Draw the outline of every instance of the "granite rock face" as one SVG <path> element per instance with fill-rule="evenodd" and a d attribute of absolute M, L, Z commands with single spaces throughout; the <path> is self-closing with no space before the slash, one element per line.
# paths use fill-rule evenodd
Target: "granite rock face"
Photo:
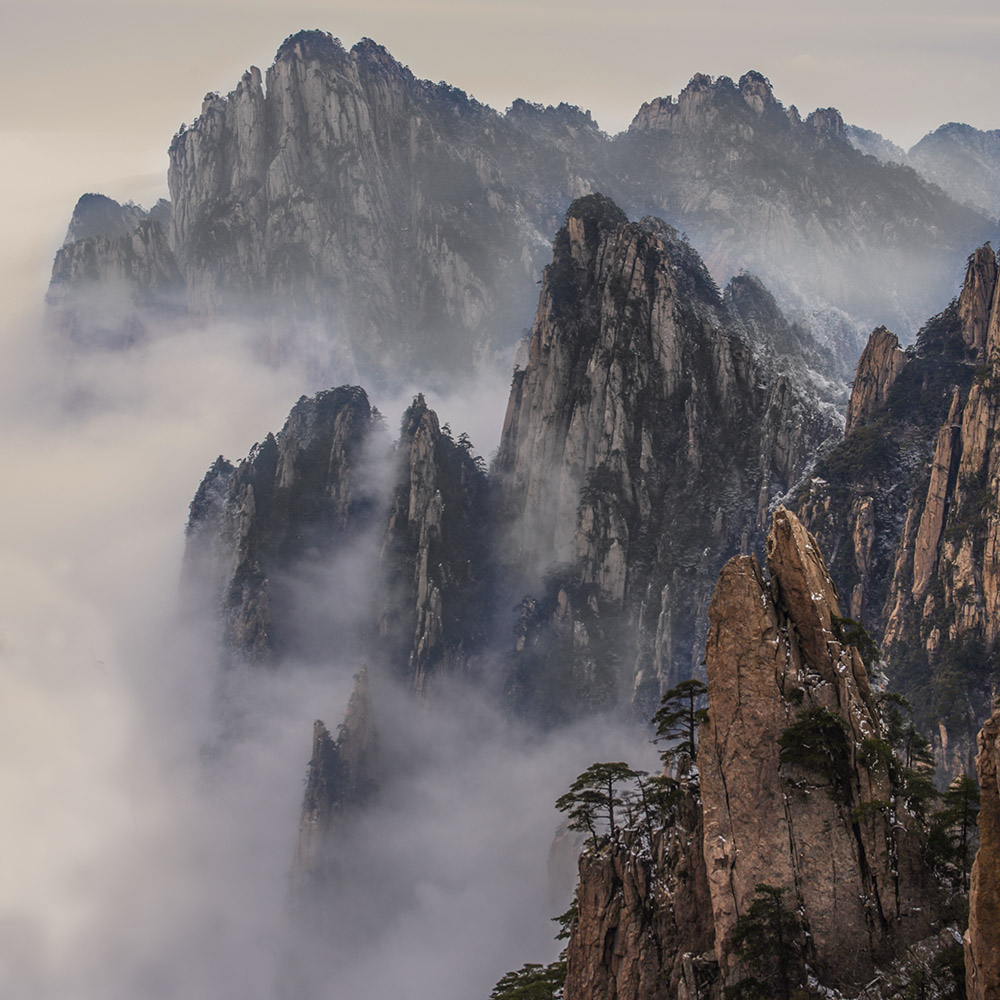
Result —
<path fill-rule="evenodd" d="M 185 561 L 185 590 L 192 604 L 202 601 L 215 608 L 229 662 L 273 666 L 288 658 L 316 663 L 362 657 L 424 691 L 432 674 L 465 670 L 481 648 L 489 629 L 489 508 L 485 473 L 470 454 L 471 442 L 446 435 L 421 395 L 405 413 L 401 438 L 393 455 L 379 416 L 360 387 L 344 386 L 299 399 L 279 434 L 269 436 L 235 467 L 220 456 L 206 475 L 191 505 Z"/>
<path fill-rule="evenodd" d="M 660 689 L 692 674 L 701 658 L 698 620 L 707 607 L 715 573 L 728 556 L 762 537 L 769 503 L 796 483 L 820 442 L 839 429 L 835 412 L 781 363 L 768 342 L 755 342 L 756 330 L 722 299 L 696 253 L 667 225 L 651 218 L 632 225 L 610 200 L 595 195 L 575 202 L 556 241 L 552 265 L 546 269 L 526 367 L 515 372 L 497 464 L 508 527 L 508 562 L 530 587 L 545 577 L 552 592 L 526 613 L 532 621 L 549 614 L 579 663 L 577 671 L 590 677 L 594 699 L 627 695 L 658 701 Z M 760 285 L 744 287 L 740 300 L 748 314 L 750 295 L 767 295 Z M 616 647 L 617 664 L 610 669 L 602 644 Z M 774 337 L 785 322 L 779 313 L 768 336 Z M 523 649 L 537 641 L 526 625 Z"/>
<path fill-rule="evenodd" d="M 687 798 L 676 823 L 655 836 L 648 850 L 637 838 L 596 851 L 586 851 L 581 858 L 576 902 L 578 914 L 567 949 L 567 976 L 564 995 L 569 1000 L 604 996 L 618 1000 L 667 1000 L 695 998 L 706 981 L 717 977 L 713 951 L 714 933 L 707 879 L 701 847 L 701 817 L 695 800 Z"/>
<path fill-rule="evenodd" d="M 981 794 L 981 807 L 978 819 L 980 846 L 972 871 L 970 888 L 969 927 L 965 937 L 967 995 L 970 1000 L 996 1000 L 1000 995 L 1000 780 L 1000 713 L 994 713 L 979 734 L 979 750 L 976 762 Z"/>
<path fill-rule="evenodd" d="M 345 386 L 299 400 L 278 436 L 268 435 L 236 468 L 219 459 L 208 473 L 191 507 L 185 563 L 189 581 L 208 582 L 207 598 L 218 610 L 224 647 L 235 662 L 270 665 L 287 656 L 316 657 L 335 634 L 337 650 L 356 649 L 363 636 L 341 632 L 351 626 L 343 611 L 343 587 L 338 587 L 337 572 L 347 572 L 360 540 L 372 532 L 379 503 L 379 485 L 371 471 L 379 428 L 364 390 Z"/>
<path fill-rule="evenodd" d="M 677 97 L 659 98 L 642 106 L 626 135 L 615 140 L 630 162 L 628 191 L 613 189 L 621 205 L 639 204 L 687 232 L 714 275 L 727 277 L 745 267 L 761 277 L 786 309 L 798 304 L 809 317 L 813 331 L 851 371 L 863 345 L 859 332 L 884 322 L 906 332 L 906 342 L 925 316 L 941 308 L 959 277 L 955 265 L 976 244 L 989 237 L 990 226 L 981 229 L 982 239 L 945 237 L 949 249 L 941 259 L 911 251 L 923 241 L 916 232 L 935 217 L 946 232 L 963 227 L 944 198 L 909 172 L 867 157 L 851 147 L 838 112 L 820 108 L 803 120 L 795 107 L 785 108 L 774 96 L 766 78 L 751 71 L 738 80 L 697 74 Z M 874 221 L 884 210 L 895 219 L 891 227 L 882 228 Z M 838 310 L 847 310 L 856 325 L 838 327 Z M 870 209 L 876 201 L 883 207 L 876 214 Z"/>
<path fill-rule="evenodd" d="M 420 80 L 368 38 L 347 51 L 328 33 L 307 30 L 287 38 L 266 74 L 252 67 L 229 95 L 207 94 L 197 119 L 174 137 L 169 150 L 170 212 L 160 205 L 149 214 L 161 231 L 157 270 L 122 267 L 116 240 L 130 237 L 140 220 L 94 203 L 78 212 L 53 274 L 51 297 L 59 324 L 87 340 L 94 288 L 126 271 L 120 294 L 140 309 L 135 321 L 152 327 L 145 305 L 157 301 L 166 259 L 191 322 L 240 322 L 263 355 L 276 363 L 293 356 L 327 377 L 380 380 L 444 371 L 454 375 L 508 356 L 531 315 L 537 277 L 568 204 L 581 195 L 605 190 L 634 218 L 654 213 L 689 233 L 720 283 L 746 268 L 762 276 L 784 307 L 795 307 L 827 348 L 830 373 L 846 375 L 861 347 L 858 331 L 887 320 L 906 333 L 946 298 L 956 260 L 994 233 L 996 226 L 911 173 L 883 165 L 851 148 L 838 113 L 824 108 L 805 118 L 778 102 L 764 76 L 750 71 L 738 81 L 697 75 L 677 98 L 659 98 L 642 106 L 628 132 L 609 139 L 587 113 L 566 105 L 545 108 L 519 100 L 501 115 L 453 87 Z M 124 331 L 124 319 L 111 315 L 103 325 Z M 110 242 L 82 247 L 98 233 Z M 97 257 L 83 281 L 86 254 Z"/>
<path fill-rule="evenodd" d="M 349 51 L 323 32 L 302 32 L 285 40 L 265 78 L 252 68 L 229 96 L 207 95 L 199 119 L 176 135 L 170 147 L 171 241 L 188 282 L 190 307 L 197 315 L 264 314 L 277 337 L 311 331 L 340 350 L 339 369 L 366 375 L 470 371 L 478 356 L 509 347 L 530 314 L 534 275 L 542 264 L 556 220 L 571 196 L 590 189 L 590 174 L 576 160 L 600 135 L 595 124 L 575 108 L 535 109 L 520 102 L 507 119 L 450 86 L 419 81 L 380 46 L 366 38 Z"/>
<path fill-rule="evenodd" d="M 637 851 L 639 835 L 631 832 L 588 848 L 581 857 L 577 907 L 568 950 L 567 1000 L 604 996 L 625 1000 L 714 997 L 752 975 L 736 932 L 762 884 L 780 893 L 793 923 L 800 976 L 811 975 L 816 985 L 855 996 L 914 946 L 940 951 L 946 896 L 925 863 L 925 830 L 893 783 L 892 765 L 870 752 L 883 743 L 883 723 L 856 638 L 840 615 L 839 600 L 816 541 L 789 510 L 778 508 L 767 541 L 768 577 L 752 555 L 735 556 L 722 568 L 712 602 L 707 642 L 708 718 L 699 728 L 696 773 L 682 785 L 677 819 Z"/>
<path fill-rule="evenodd" d="M 406 672 L 415 691 L 426 693 L 435 675 L 467 671 L 491 635 L 493 572 L 490 489 L 483 468 L 470 456 L 470 441 L 461 435 L 456 443 L 440 429 L 437 417 L 420 394 L 404 414 L 397 450 L 396 484 L 380 554 L 381 584 L 377 598 L 379 638 L 388 646 L 390 659 L 406 664 Z"/>
<path fill-rule="evenodd" d="M 898 338 L 884 327 L 880 327 L 872 333 L 859 361 L 849 404 L 844 435 L 848 435 L 857 427 L 867 422 L 876 411 L 885 405 L 890 390 L 908 358 L 900 348 Z"/>
<path fill-rule="evenodd" d="M 74 214 L 69 236 L 83 231 L 89 234 L 64 245 L 57 253 L 46 299 L 53 325 L 76 343 L 116 348 L 136 342 L 146 336 L 149 325 L 171 322 L 184 308 L 184 283 L 161 222 L 129 205 L 117 213 L 109 210 L 108 217 L 95 218 L 87 212 Z M 143 217 L 130 229 L 132 220 L 140 213 Z"/>
<path fill-rule="evenodd" d="M 927 323 L 914 347 L 901 357 L 884 332 L 876 331 L 863 357 L 852 394 L 850 432 L 839 447 L 817 463 L 816 476 L 799 498 L 799 510 L 831 556 L 831 571 L 842 593 L 848 594 L 850 615 L 865 622 L 884 646 L 888 675 L 895 686 L 912 700 L 919 724 L 934 735 L 942 777 L 972 770 L 976 732 L 988 716 L 995 681 L 994 650 L 1000 630 L 1000 588 L 996 564 L 997 462 L 997 346 L 1000 342 L 997 267 L 994 251 L 987 245 L 970 255 L 961 295 L 944 312 Z"/>
<path fill-rule="evenodd" d="M 771 579 L 766 583 L 753 556 L 738 557 L 724 566 L 712 604 L 706 656 L 709 685 L 709 722 L 702 730 L 698 756 L 704 812 L 704 844 L 716 933 L 716 952 L 725 976 L 739 972 L 731 945 L 737 918 L 748 909 L 759 882 L 784 889 L 807 931 L 804 957 L 823 984 L 852 989 L 870 981 L 877 965 L 933 931 L 934 891 L 924 867 L 914 820 L 894 797 L 887 774 L 861 762 L 860 746 L 882 734 L 878 712 L 860 652 L 844 639 L 837 595 L 815 540 L 789 511 L 778 509 L 766 548 Z M 839 721 L 842 745 L 828 767 L 815 770 L 786 754 L 781 737 L 797 722 L 818 710 Z"/>
<path fill-rule="evenodd" d="M 292 892 L 298 894 L 316 890 L 324 880 L 331 854 L 335 852 L 337 826 L 366 805 L 377 795 L 382 779 L 378 734 L 375 724 L 367 669 L 363 668 L 355 677 L 355 684 L 343 722 L 335 740 L 320 719 L 314 723 L 312 753 L 308 768 L 298 836 L 292 867 Z"/>

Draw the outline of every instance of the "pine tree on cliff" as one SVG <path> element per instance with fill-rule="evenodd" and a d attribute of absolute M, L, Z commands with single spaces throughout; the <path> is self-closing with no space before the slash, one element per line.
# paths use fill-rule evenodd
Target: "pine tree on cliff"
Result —
<path fill-rule="evenodd" d="M 698 727 L 708 718 L 707 708 L 697 708 L 707 695 L 707 685 L 696 679 L 690 679 L 682 682 L 664 694 L 659 708 L 652 720 L 656 728 L 656 743 L 671 741 L 671 745 L 661 751 L 661 758 L 665 765 L 676 762 L 678 774 L 683 777 L 696 770 L 695 765 Z"/>

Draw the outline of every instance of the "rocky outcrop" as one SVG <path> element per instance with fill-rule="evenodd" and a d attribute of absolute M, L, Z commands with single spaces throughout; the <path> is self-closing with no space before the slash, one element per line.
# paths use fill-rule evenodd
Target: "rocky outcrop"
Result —
<path fill-rule="evenodd" d="M 576 901 L 577 915 L 567 950 L 567 975 L 564 995 L 569 1000 L 604 997 L 620 1000 L 673 1000 L 677 997 L 693 1000 L 702 994 L 700 989 L 717 975 L 712 951 L 714 940 L 709 893 L 701 845 L 701 820 L 695 799 L 686 798 L 676 823 L 654 836 L 647 846 L 638 834 L 597 851 L 587 851 L 581 857 Z"/>
<path fill-rule="evenodd" d="M 878 323 L 889 323 L 908 342 L 924 317 L 939 309 L 960 277 L 957 265 L 972 246 L 990 237 L 990 225 L 979 230 L 981 237 L 945 238 L 950 251 L 934 263 L 911 254 L 921 240 L 911 227 L 935 217 L 951 232 L 958 220 L 943 198 L 909 172 L 885 165 L 850 148 L 839 113 L 823 108 L 802 119 L 795 108 L 783 108 L 760 73 L 746 73 L 736 84 L 731 78 L 696 75 L 676 98 L 666 97 L 643 105 L 626 134 L 615 141 L 629 165 L 628 181 L 611 189 L 624 207 L 639 204 L 687 232 L 714 275 L 727 277 L 745 268 L 760 276 L 786 309 L 797 308 L 809 317 L 813 334 L 838 355 L 847 375 L 863 346 L 863 333 Z M 871 205 L 877 202 L 895 218 L 892 227 L 875 230 Z M 842 326 L 836 310 L 846 310 L 855 321 L 853 328 Z M 823 195 L 815 186 L 821 174 Z"/>
<path fill-rule="evenodd" d="M 176 315 L 183 305 L 183 281 L 160 222 L 150 217 L 141 218 L 134 228 L 123 231 L 140 212 L 132 206 L 122 210 L 118 219 L 95 219 L 85 212 L 70 224 L 70 235 L 78 231 L 95 233 L 65 245 L 57 252 L 46 302 L 51 308 L 50 321 L 66 335 L 79 343 L 112 347 L 125 346 L 142 338 L 151 323 L 165 323 Z M 107 233 L 94 232 L 100 227 L 109 229 Z"/>
<path fill-rule="evenodd" d="M 206 94 L 199 116 L 170 142 L 168 179 L 172 203 L 167 241 L 192 319 L 219 317 L 244 323 L 264 354 L 275 361 L 296 356 L 329 377 L 397 378 L 443 369 L 455 374 L 511 349 L 532 314 L 537 274 L 570 200 L 597 190 L 607 191 L 635 217 L 654 212 L 689 233 L 720 282 L 749 267 L 806 319 L 831 353 L 832 372 L 844 375 L 862 347 L 857 331 L 887 319 L 905 333 L 944 298 L 954 278 L 954 262 L 996 227 L 908 172 L 888 168 L 850 148 L 835 110 L 818 110 L 803 121 L 795 109 L 784 109 L 761 74 L 749 71 L 739 81 L 696 75 L 676 100 L 666 97 L 644 104 L 628 132 L 609 139 L 585 111 L 565 105 L 547 109 L 519 100 L 501 115 L 453 87 L 420 80 L 368 38 L 347 51 L 328 33 L 307 30 L 285 39 L 266 74 L 251 67 L 229 95 Z M 54 275 L 53 300 L 71 325 L 78 295 L 63 260 Z M 142 307 L 155 292 L 140 268 L 128 272 L 124 293 Z M 71 225 L 70 257 L 91 228 Z M 94 252 L 116 256 L 114 246 L 101 244 Z M 117 274 L 120 268 L 98 264 L 98 273 Z"/>
<path fill-rule="evenodd" d="M 348 52 L 328 33 L 300 32 L 284 41 L 265 77 L 252 68 L 229 96 L 207 95 L 199 118 L 175 137 L 170 147 L 171 239 L 187 279 L 192 310 L 200 314 L 261 313 L 282 330 L 316 331 L 340 350 L 339 366 L 370 374 L 468 370 L 478 354 L 509 345 L 530 313 L 534 273 L 540 268 L 556 218 L 576 186 L 590 189 L 587 178 L 567 176 L 568 163 L 597 130 L 567 109 L 533 116 L 520 106 L 509 121 L 450 86 L 419 81 L 380 46 L 365 38 Z"/>
<path fill-rule="evenodd" d="M 312 752 L 308 768 L 298 836 L 292 867 L 292 891 L 296 894 L 319 889 L 328 872 L 331 856 L 335 852 L 337 827 L 374 798 L 382 782 L 378 735 L 374 720 L 367 669 L 363 668 L 357 675 L 344 720 L 335 740 L 321 720 L 314 722 Z"/>
<path fill-rule="evenodd" d="M 933 733 L 943 778 L 970 770 L 976 732 L 989 713 L 994 681 L 993 651 L 1000 631 L 1000 585 L 995 564 L 998 463 L 994 442 L 998 424 L 996 343 L 1000 343 L 997 267 L 994 253 L 987 245 L 969 256 L 964 286 L 956 302 L 925 325 L 914 348 L 901 357 L 886 336 L 877 330 L 862 361 L 852 397 L 850 433 L 839 447 L 817 463 L 815 479 L 799 497 L 800 511 L 831 555 L 831 571 L 842 592 L 850 596 L 851 616 L 864 620 L 883 643 L 889 677 L 913 702 L 919 726 Z"/>
<path fill-rule="evenodd" d="M 397 452 L 397 483 L 380 556 L 382 582 L 378 596 L 378 634 L 390 647 L 389 659 L 404 666 L 413 689 L 425 693 L 434 675 L 465 670 L 481 650 L 490 633 L 492 592 L 491 503 L 485 471 L 470 454 L 471 443 L 463 434 L 457 442 L 440 429 L 437 417 L 420 394 L 404 414 Z"/>
<path fill-rule="evenodd" d="M 312 663 L 362 657 L 424 693 L 433 676 L 466 670 L 481 652 L 492 626 L 491 500 L 486 474 L 466 434 L 453 441 L 420 395 L 405 413 L 400 439 L 392 456 L 379 416 L 360 387 L 344 386 L 299 399 L 278 435 L 269 436 L 235 467 L 220 456 L 206 475 L 191 504 L 185 558 L 184 601 L 191 610 L 206 604 L 216 610 L 229 660 L 261 665 L 296 657 Z"/>
<path fill-rule="evenodd" d="M 112 199 L 100 194 L 90 193 L 81 196 L 75 205 L 64 241 L 64 245 L 95 237 L 106 237 L 113 238 L 131 235 L 140 222 L 147 218 L 147 213 L 133 203 L 122 205 Z M 161 200 L 161 205 L 169 204 Z"/>
<path fill-rule="evenodd" d="M 965 956 L 967 995 L 970 1000 L 997 1000 L 1000 996 L 1000 780 L 1000 713 L 994 713 L 980 733 L 978 740 L 979 750 L 976 762 L 981 794 L 981 806 L 978 818 L 980 847 L 972 869 L 969 903 L 969 927 L 965 937 Z"/>
<path fill-rule="evenodd" d="M 748 910 L 760 882 L 784 889 L 804 928 L 805 959 L 823 984 L 854 988 L 870 981 L 877 963 L 931 932 L 934 896 L 924 871 L 913 819 L 896 799 L 887 773 L 861 763 L 861 748 L 881 738 L 880 721 L 861 653 L 844 639 L 837 596 L 814 538 L 789 511 L 778 509 L 767 545 L 771 583 L 766 583 L 753 556 L 736 557 L 723 569 L 712 604 L 706 657 L 709 686 L 709 721 L 701 734 L 698 756 L 704 811 L 704 842 L 720 967 L 730 978 L 740 973 L 732 944 L 737 918 Z M 799 720 L 816 720 L 818 729 L 804 738 L 814 745 L 830 739 L 827 765 L 803 763 L 786 741 Z M 819 719 L 834 720 L 826 737 L 818 730 Z"/>
<path fill-rule="evenodd" d="M 362 640 L 351 610 L 344 607 L 344 583 L 337 580 L 374 526 L 380 499 L 372 464 L 378 437 L 378 421 L 362 388 L 345 386 L 300 399 L 277 436 L 268 435 L 236 468 L 219 459 L 208 473 L 192 503 L 187 532 L 186 583 L 200 590 L 203 600 L 218 610 L 224 646 L 233 659 L 258 664 L 272 663 L 284 656 L 324 657 L 330 647 L 346 654 Z M 357 579 L 349 587 L 359 597 Z"/>
<path fill-rule="evenodd" d="M 767 540 L 768 577 L 752 555 L 735 556 L 721 571 L 712 602 L 706 650 L 709 706 L 698 736 L 696 773 L 674 790 L 682 804 L 677 817 L 639 851 L 643 826 L 586 848 L 581 859 L 576 913 L 567 954 L 566 1000 L 603 996 L 626 1000 L 709 997 L 756 978 L 756 995 L 780 995 L 779 977 L 791 996 L 797 986 L 840 990 L 849 997 L 883 976 L 892 981 L 894 962 L 938 954 L 955 939 L 944 927 L 945 895 L 926 862 L 926 828 L 911 803 L 866 671 L 863 634 L 840 614 L 838 597 L 817 543 L 792 513 L 779 507 Z M 784 917 L 781 959 L 760 940 L 756 956 L 747 947 L 747 923 L 763 888 L 781 901 Z"/>
<path fill-rule="evenodd" d="M 652 218 L 633 225 L 609 199 L 591 196 L 574 203 L 556 241 L 552 264 L 546 269 L 526 368 L 515 372 L 497 463 L 509 526 L 508 561 L 530 587 L 549 574 L 548 610 L 531 609 L 532 622 L 542 614 L 557 622 L 582 675 L 597 678 L 605 699 L 636 689 L 636 697 L 658 700 L 660 688 L 690 675 L 700 661 L 698 621 L 706 609 L 714 575 L 724 559 L 762 534 L 769 502 L 795 484 L 820 441 L 837 430 L 836 415 L 776 362 L 771 344 L 758 342 L 736 308 L 726 309 L 700 258 L 669 226 Z M 617 665 L 608 663 L 601 642 L 616 646 Z M 525 628 L 522 651 L 538 640 Z"/>
<path fill-rule="evenodd" d="M 845 436 L 863 424 L 869 422 L 876 412 L 886 404 L 889 392 L 907 361 L 907 356 L 900 348 L 898 338 L 884 327 L 878 327 L 872 334 L 859 360 L 848 407 Z"/>

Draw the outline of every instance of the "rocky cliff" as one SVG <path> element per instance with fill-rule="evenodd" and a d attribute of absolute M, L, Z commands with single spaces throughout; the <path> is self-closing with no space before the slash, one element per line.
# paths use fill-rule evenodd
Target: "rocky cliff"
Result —
<path fill-rule="evenodd" d="M 1000 629 L 995 560 L 997 495 L 996 413 L 997 351 L 1000 323 L 996 258 L 988 245 L 971 254 L 961 294 L 946 311 L 925 325 L 914 349 L 901 358 L 884 332 L 876 331 L 859 368 L 851 404 L 851 433 L 816 469 L 817 477 L 799 500 L 805 517 L 832 555 L 831 568 L 840 589 L 850 596 L 850 614 L 865 621 L 882 640 L 890 679 L 912 700 L 920 724 L 935 733 L 940 764 L 948 775 L 971 770 L 975 734 L 989 712 L 995 682 L 993 652 Z"/>
<path fill-rule="evenodd" d="M 68 228 L 66 242 L 56 255 L 46 300 L 54 326 L 79 344 L 121 348 L 146 336 L 148 325 L 168 323 L 184 310 L 184 283 L 163 226 L 170 213 L 160 205 L 148 214 L 132 204 L 123 206 L 103 196 L 85 195 L 79 200 Z"/>
<path fill-rule="evenodd" d="M 403 665 L 416 691 L 425 692 L 435 674 L 467 670 L 492 634 L 493 600 L 492 501 L 484 467 L 470 456 L 471 442 L 462 434 L 457 442 L 441 431 L 436 414 L 428 408 L 422 395 L 417 397 L 403 416 L 400 438 L 396 448 L 396 483 L 380 554 L 381 582 L 377 598 L 379 638 L 388 646 L 388 657 Z"/>
<path fill-rule="evenodd" d="M 908 171 L 864 156 L 849 145 L 840 116 L 832 109 L 818 109 L 803 120 L 795 106 L 784 108 L 761 73 L 749 72 L 738 80 L 697 75 L 677 97 L 660 98 L 641 107 L 628 132 L 614 141 L 629 163 L 628 185 L 613 192 L 628 209 L 659 215 L 688 233 L 714 275 L 730 275 L 744 267 L 760 275 L 785 307 L 798 306 L 810 319 L 814 332 L 852 368 L 863 344 L 858 332 L 884 321 L 911 334 L 925 316 L 941 308 L 958 276 L 955 265 L 978 241 L 946 236 L 933 252 L 914 252 L 920 240 L 915 231 L 933 219 L 956 237 L 964 226 L 946 198 Z M 846 310 L 861 326 L 843 326 L 836 310 Z M 895 220 L 888 229 L 875 221 L 885 211 Z M 990 226 L 979 231 L 988 238 Z"/>
<path fill-rule="evenodd" d="M 131 237 L 125 214 L 104 213 L 102 234 L 111 241 L 86 247 L 92 228 L 74 224 L 53 274 L 52 297 L 60 323 L 84 339 L 104 329 L 128 335 L 126 320 L 111 313 L 88 335 L 94 290 L 113 276 L 144 319 L 145 303 L 160 301 L 164 276 L 180 277 L 185 305 L 194 320 L 216 317 L 241 321 L 272 361 L 296 355 L 329 376 L 375 379 L 441 372 L 460 373 L 498 353 L 507 356 L 531 316 L 537 275 L 570 200 L 598 189 L 608 192 L 634 217 L 655 213 L 688 232 L 720 282 L 746 267 L 762 276 L 784 307 L 795 306 L 829 348 L 832 371 L 845 375 L 861 348 L 857 330 L 888 319 L 906 332 L 946 298 L 956 260 L 994 232 L 996 226 L 907 171 L 884 166 L 849 146 L 836 111 L 822 109 L 802 120 L 795 109 L 782 107 L 759 72 L 734 81 L 697 75 L 677 98 L 660 98 L 641 107 L 629 131 L 610 140 L 586 113 L 566 105 L 548 109 L 519 100 L 501 115 L 451 86 L 418 80 L 380 46 L 365 38 L 349 51 L 327 33 L 307 30 L 286 38 L 266 74 L 252 67 L 229 95 L 207 94 L 198 117 L 174 137 L 169 150 L 170 217 L 155 209 L 159 243 L 142 251 L 158 266 L 125 264 L 115 240 Z"/>
<path fill-rule="evenodd" d="M 933 930 L 934 889 L 924 868 L 917 825 L 892 782 L 892 768 L 865 755 L 883 739 L 883 728 L 860 651 L 847 639 L 835 590 L 815 540 L 790 512 L 779 508 L 766 546 L 771 580 L 766 583 L 752 555 L 736 558 L 723 569 L 712 604 L 706 657 L 709 686 L 709 724 L 702 730 L 698 755 L 704 811 L 704 842 L 720 967 L 730 979 L 740 971 L 733 943 L 739 917 L 750 909 L 757 884 L 767 883 L 785 891 L 802 924 L 804 959 L 823 984 L 850 988 L 868 983 L 878 964 Z"/>
<path fill-rule="evenodd" d="M 577 915 L 567 950 L 567 975 L 564 994 L 567 1000 L 602 997 L 620 1000 L 668 1000 L 698 997 L 706 983 L 718 978 L 713 952 L 714 938 L 710 898 L 701 844 L 702 830 L 697 800 L 686 796 L 673 824 L 646 840 L 638 833 L 598 850 L 585 851 L 581 858 L 576 899 Z"/>
<path fill-rule="evenodd" d="M 719 996 L 724 985 L 742 996 L 790 996 L 798 987 L 835 988 L 852 997 L 921 941 L 934 953 L 941 950 L 944 895 L 925 858 L 926 831 L 869 682 L 859 633 L 841 617 L 837 595 L 816 542 L 791 512 L 779 508 L 767 541 L 768 577 L 752 555 L 736 556 L 723 567 L 712 602 L 707 643 L 708 718 L 699 731 L 696 784 L 687 786 L 694 815 L 669 824 L 655 850 L 634 851 L 632 833 L 586 850 L 581 860 L 577 913 L 568 950 L 567 1000 L 606 996 L 622 1000 Z"/>
<path fill-rule="evenodd" d="M 546 579 L 545 596 L 525 603 L 514 679 L 532 699 L 546 682 L 547 662 L 558 661 L 570 676 L 552 686 L 578 691 L 594 706 L 629 697 L 658 703 L 660 691 L 697 669 L 703 637 L 700 626 L 719 565 L 761 537 L 770 501 L 794 485 L 822 440 L 838 430 L 834 411 L 779 363 L 771 344 L 743 321 L 752 297 L 774 307 L 763 287 L 746 282 L 724 302 L 696 253 L 668 226 L 654 218 L 633 225 L 609 199 L 592 195 L 573 204 L 555 244 L 552 264 L 546 269 L 526 367 L 515 372 L 497 463 L 508 530 L 507 562 L 529 588 Z M 785 322 L 776 309 L 767 337 L 776 338 Z"/>
<path fill-rule="evenodd" d="M 994 713 L 978 736 L 979 750 L 976 762 L 981 792 L 981 807 L 979 815 L 980 846 L 972 871 L 970 893 L 969 928 L 965 936 L 967 994 L 969 1000 L 996 1000 L 1000 995 L 1000 780 L 1000 713 Z"/>
<path fill-rule="evenodd" d="M 204 598 L 218 609 L 224 646 L 235 660 L 259 664 L 273 663 L 284 657 L 322 658 L 325 648 L 357 651 L 363 639 L 350 607 L 345 607 L 345 585 L 338 577 L 347 572 L 372 532 L 380 502 L 379 484 L 372 471 L 379 442 L 378 424 L 367 397 L 359 387 L 344 387 L 299 400 L 278 436 L 268 435 L 236 468 L 221 460 L 213 464 L 192 504 L 187 532 L 186 579 L 210 584 Z M 363 601 L 365 584 L 352 579 L 350 590 Z"/>
<path fill-rule="evenodd" d="M 435 672 L 465 669 L 481 649 L 490 625 L 489 501 L 485 472 L 472 456 L 469 438 L 452 439 L 420 396 L 404 414 L 401 438 L 393 453 L 378 414 L 361 388 L 345 386 L 300 399 L 277 436 L 269 435 L 236 467 L 220 457 L 207 473 L 191 505 L 185 561 L 185 592 L 191 607 L 202 601 L 217 610 L 224 646 L 231 662 L 275 665 L 288 658 L 326 664 L 334 650 L 337 660 L 365 658 L 423 690 Z"/>
<path fill-rule="evenodd" d="M 312 754 L 308 767 L 298 836 L 292 866 L 292 891 L 297 894 L 317 889 L 326 877 L 331 857 L 336 848 L 335 833 L 338 823 L 349 817 L 352 811 L 362 808 L 376 795 L 382 780 L 378 737 L 375 725 L 367 670 L 363 668 L 355 677 L 355 684 L 344 719 L 335 740 L 321 720 L 314 722 Z"/>

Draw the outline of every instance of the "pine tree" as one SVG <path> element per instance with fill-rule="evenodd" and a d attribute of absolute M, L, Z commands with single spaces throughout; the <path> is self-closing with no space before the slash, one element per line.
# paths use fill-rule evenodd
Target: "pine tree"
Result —
<path fill-rule="evenodd" d="M 755 898 L 746 913 L 737 919 L 732 941 L 734 953 L 750 974 L 725 990 L 726 1000 L 790 1000 L 793 990 L 804 982 L 805 970 L 801 940 L 802 930 L 798 917 L 784 903 L 785 890 L 763 883 L 755 885 Z"/>
<path fill-rule="evenodd" d="M 665 765 L 676 762 L 678 774 L 685 777 L 696 772 L 697 735 L 699 726 L 708 718 L 707 709 L 697 707 L 707 695 L 707 686 L 697 679 L 689 679 L 670 689 L 663 696 L 660 707 L 652 719 L 657 733 L 655 742 L 660 743 L 669 741 L 671 745 L 661 751 L 661 757 Z"/>
<path fill-rule="evenodd" d="M 608 835 L 613 842 L 617 839 L 619 828 L 617 819 L 625 803 L 620 785 L 631 782 L 643 776 L 623 762 L 594 763 L 577 777 L 568 791 L 556 801 L 556 809 L 569 814 L 569 829 L 588 833 L 590 843 L 596 847 L 599 841 L 598 826 L 606 824 Z"/>

